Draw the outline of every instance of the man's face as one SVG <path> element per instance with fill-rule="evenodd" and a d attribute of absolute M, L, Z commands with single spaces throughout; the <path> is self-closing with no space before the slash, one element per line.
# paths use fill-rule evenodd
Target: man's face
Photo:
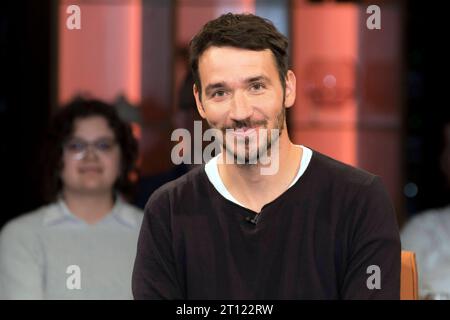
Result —
<path fill-rule="evenodd" d="M 225 138 L 227 129 L 233 131 L 223 143 L 228 153 L 236 157 L 245 158 L 246 162 L 260 156 L 262 150 L 270 150 L 270 146 L 275 142 L 271 138 L 271 129 L 278 129 L 279 133 L 275 139 L 279 139 L 279 134 L 288 134 L 282 130 L 285 125 L 285 108 L 292 106 L 295 100 L 295 75 L 289 70 L 286 79 L 286 88 L 284 93 L 280 80 L 274 56 L 270 50 L 253 51 L 231 47 L 213 47 L 207 49 L 199 58 L 199 74 L 201 82 L 201 100 L 197 89 L 194 85 L 194 92 L 198 110 L 201 116 L 207 120 L 211 127 L 221 130 Z M 267 137 L 260 136 L 262 129 L 267 129 Z M 239 142 L 246 145 L 238 147 Z M 251 143 L 256 145 L 250 146 Z"/>

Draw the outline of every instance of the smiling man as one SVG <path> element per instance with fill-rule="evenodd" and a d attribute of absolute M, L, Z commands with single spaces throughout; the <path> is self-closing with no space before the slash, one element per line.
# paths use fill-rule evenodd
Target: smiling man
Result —
<path fill-rule="evenodd" d="M 292 144 L 286 126 L 285 110 L 295 103 L 296 77 L 287 65 L 287 39 L 277 31 L 271 22 L 251 14 L 226 14 L 206 24 L 190 43 L 191 65 L 195 83 L 193 90 L 199 113 L 214 128 L 223 133 L 222 152 L 205 165 L 162 187 L 152 195 L 146 207 L 133 274 L 133 294 L 136 299 L 398 299 L 400 286 L 400 240 L 394 211 L 380 178 L 362 170 L 343 164 L 305 146 Z M 261 169 L 272 164 L 267 162 L 278 162 L 276 171 L 263 175 Z"/>

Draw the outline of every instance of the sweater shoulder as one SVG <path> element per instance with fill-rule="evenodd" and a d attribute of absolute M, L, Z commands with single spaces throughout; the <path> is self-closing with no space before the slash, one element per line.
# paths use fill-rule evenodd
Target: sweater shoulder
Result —
<path fill-rule="evenodd" d="M 316 151 L 314 151 L 313 155 L 314 163 L 314 169 L 319 175 L 325 179 L 329 179 L 329 183 L 338 183 L 344 186 L 359 188 L 363 187 L 367 187 L 371 185 L 377 177 L 377 176 L 363 169 L 355 167 L 332 158 Z"/>
<path fill-rule="evenodd" d="M 56 204 L 52 203 L 53 204 L 46 205 L 27 213 L 25 213 L 7 222 L 3 227 L 1 231 L 1 235 L 2 239 L 11 238 L 21 237 L 26 235 L 28 237 L 40 231 L 43 224 L 44 218 L 49 211 L 56 210 Z"/>
<path fill-rule="evenodd" d="M 174 180 L 170 181 L 163 185 L 153 192 L 148 201 L 146 206 L 158 204 L 165 201 L 182 200 L 181 198 L 190 197 L 194 191 L 201 192 L 202 187 L 205 187 L 205 182 L 206 174 L 204 170 L 204 165 L 195 168 Z"/>

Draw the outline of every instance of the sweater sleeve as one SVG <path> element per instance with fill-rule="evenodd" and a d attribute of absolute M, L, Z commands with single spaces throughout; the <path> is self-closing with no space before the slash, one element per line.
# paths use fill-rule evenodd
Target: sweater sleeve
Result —
<path fill-rule="evenodd" d="M 19 221 L 12 221 L 5 226 L 0 235 L 0 299 L 44 299 L 43 270 L 42 254 L 38 247 L 38 241 L 32 236 L 35 234 Z"/>
<path fill-rule="evenodd" d="M 132 278 L 132 289 L 134 298 L 138 300 L 143 299 L 150 299 L 154 300 L 167 299 L 182 299 L 184 298 L 178 281 L 173 251 L 172 238 L 170 224 L 170 206 L 168 197 L 165 197 L 160 190 L 155 192 L 147 203 L 138 241 L 136 258 L 135 260 Z"/>
<path fill-rule="evenodd" d="M 398 227 L 394 210 L 388 195 L 379 177 L 374 177 L 371 182 L 361 188 L 349 210 L 350 223 L 351 227 L 348 233 L 348 245 L 347 266 L 341 291 L 341 298 L 346 299 L 400 299 L 400 291 L 401 247 Z"/>

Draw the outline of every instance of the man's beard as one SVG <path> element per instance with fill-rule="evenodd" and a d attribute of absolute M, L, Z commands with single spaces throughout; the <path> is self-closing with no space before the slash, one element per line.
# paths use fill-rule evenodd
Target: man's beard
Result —
<path fill-rule="evenodd" d="M 266 156 L 270 157 L 273 145 L 278 141 L 283 131 L 286 115 L 286 111 L 283 106 L 277 115 L 274 127 L 270 129 L 267 128 L 268 124 L 268 120 L 256 121 L 243 121 L 235 122 L 232 127 L 221 128 L 223 140 L 223 148 L 226 152 L 226 157 L 232 157 L 232 163 L 245 164 L 256 164 L 260 163 L 261 158 Z M 259 127 L 257 133 L 251 137 L 243 137 L 243 141 L 240 142 L 245 145 L 237 145 L 240 143 L 235 140 L 237 139 L 232 139 L 227 144 L 226 131 L 239 129 L 244 127 L 253 128 L 257 126 Z M 278 134 L 272 135 L 272 129 L 278 130 Z M 258 141 L 265 138 L 265 143 L 262 144 Z M 237 153 L 244 149 L 245 155 Z M 266 131 L 265 135 L 261 134 L 261 129 Z M 250 144 L 256 144 L 256 148 L 253 146 Z"/>

